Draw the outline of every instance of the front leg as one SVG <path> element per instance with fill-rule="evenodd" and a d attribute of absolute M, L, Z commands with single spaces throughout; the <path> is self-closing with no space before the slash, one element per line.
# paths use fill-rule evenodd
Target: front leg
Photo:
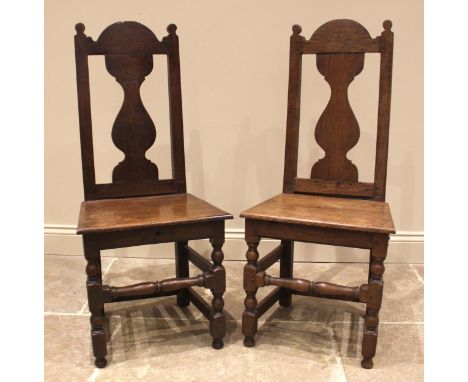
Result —
<path fill-rule="evenodd" d="M 84 241 L 84 252 L 87 263 L 86 269 L 87 279 L 87 283 L 86 281 L 89 308 L 91 315 L 90 319 L 91 327 L 91 335 L 93 351 L 95 358 L 95 363 L 96 367 L 101 368 L 105 367 L 107 362 L 105 357 L 107 354 L 106 336 L 104 326 L 104 302 L 102 296 L 102 279 L 100 255 L 100 251 L 87 244 L 85 239 Z"/>
<path fill-rule="evenodd" d="M 381 307 L 383 291 L 383 276 L 385 268 L 383 263 L 386 257 L 389 237 L 390 236 L 376 233 L 373 246 L 371 250 L 369 271 L 368 296 L 366 308 L 365 325 L 362 346 L 362 353 L 363 359 L 360 365 L 364 368 L 369 369 L 373 368 L 373 357 L 375 356 L 378 336 L 379 312 Z"/>
<path fill-rule="evenodd" d="M 222 246 L 224 242 L 224 223 L 222 226 L 222 232 L 219 232 L 216 236 L 211 239 L 211 242 L 213 249 L 211 256 L 213 263 L 212 273 L 213 275 L 214 283 L 211 289 L 212 294 L 213 294 L 212 307 L 213 312 L 210 321 L 210 333 L 213 339 L 212 346 L 215 349 L 221 349 L 223 346 L 223 339 L 226 333 L 226 318 L 223 310 L 224 304 L 223 295 L 226 289 L 226 277 L 225 270 L 222 264 L 224 257 L 222 250 Z"/>
<path fill-rule="evenodd" d="M 248 221 L 246 223 L 246 239 L 248 247 L 247 254 L 246 252 L 247 263 L 244 268 L 244 277 L 243 281 L 246 297 L 244 301 L 245 309 L 242 318 L 242 329 L 244 337 L 244 346 L 251 347 L 255 345 L 254 337 L 257 331 L 258 322 L 257 313 L 257 301 L 256 296 L 257 288 L 255 280 L 258 269 L 258 265 L 257 263 L 259 256 L 258 250 L 257 249 L 260 239 L 253 231 Z"/>

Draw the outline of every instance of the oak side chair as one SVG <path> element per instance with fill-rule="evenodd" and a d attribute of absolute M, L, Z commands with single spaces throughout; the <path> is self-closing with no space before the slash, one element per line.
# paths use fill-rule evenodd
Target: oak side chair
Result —
<path fill-rule="evenodd" d="M 150 29 L 136 22 L 118 22 L 107 27 L 95 42 L 84 34 L 85 27 L 81 23 L 76 25 L 75 46 L 81 150 L 85 201 L 81 205 L 77 233 L 83 236 L 84 255 L 86 259 L 87 290 L 90 313 L 92 344 L 96 367 L 106 367 L 106 335 L 104 327 L 104 307 L 106 303 L 173 295 L 177 295 L 177 306 L 186 307 L 191 301 L 209 321 L 213 348 L 221 350 L 226 329 L 223 297 L 226 281 L 223 259 L 224 227 L 225 219 L 232 219 L 231 215 L 186 192 L 186 182 L 182 114 L 179 48 L 175 24 L 167 27 L 168 35 L 159 41 Z M 88 55 L 104 55 L 107 70 L 123 88 L 124 100 L 112 128 L 112 141 L 125 155 L 124 160 L 116 165 L 112 174 L 112 184 L 96 184 L 93 151 L 88 62 Z M 175 241 L 175 268 L 176 278 L 118 287 L 102 284 L 100 250 Z M 159 180 L 158 167 L 145 157 L 145 152 L 155 143 L 156 129 L 140 98 L 140 87 L 145 78 L 153 70 L 153 55 L 167 55 L 168 66 L 172 167 L 172 179 Z M 210 239 L 213 249 L 211 256 L 212 263 L 203 257 L 188 245 L 188 240 Z M 213 295 L 211 306 L 194 290 L 195 286 L 210 289 Z M 189 260 L 203 272 L 189 278 Z"/>
<path fill-rule="evenodd" d="M 290 306 L 294 294 L 366 303 L 365 324 L 362 346 L 362 368 L 372 368 L 376 349 L 380 308 L 382 299 L 384 264 L 390 234 L 395 232 L 390 210 L 385 198 L 389 129 L 393 44 L 392 22 L 388 21 L 383 22 L 384 32 L 378 37 L 372 38 L 363 26 L 353 20 L 333 20 L 319 27 L 309 40 L 300 35 L 301 27 L 295 24 L 290 41 L 290 56 L 287 125 L 283 187 L 283 193 L 245 211 L 240 216 L 245 218 L 245 237 L 248 247 L 244 272 L 244 287 L 246 294 L 242 325 L 245 347 L 254 346 L 258 320 L 277 300 L 282 307 Z M 293 245 L 295 241 L 370 249 L 370 258 L 368 283 L 357 287 L 351 287 L 293 278 Z M 347 152 L 357 144 L 360 133 L 358 123 L 349 104 L 347 92 L 349 84 L 363 69 L 365 53 L 380 53 L 380 75 L 375 170 L 373 183 L 358 182 L 358 169 L 346 156 Z M 310 179 L 297 177 L 302 54 L 316 54 L 317 68 L 331 87 L 331 97 L 316 126 L 315 133 L 316 141 L 326 154 L 312 166 Z M 261 238 L 281 239 L 281 244 L 259 260 L 257 248 Z M 263 300 L 257 303 L 256 296 L 257 288 L 269 286 L 276 286 Z M 264 272 L 280 259 L 280 277 L 273 277 Z"/>

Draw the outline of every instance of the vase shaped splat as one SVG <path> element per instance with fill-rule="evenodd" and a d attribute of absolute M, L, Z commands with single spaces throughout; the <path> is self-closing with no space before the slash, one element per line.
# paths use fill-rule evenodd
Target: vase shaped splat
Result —
<path fill-rule="evenodd" d="M 348 89 L 355 76 L 362 71 L 364 63 L 364 53 L 348 53 L 346 54 L 317 54 L 317 68 L 329 84 L 331 91 L 330 99 L 324 111 L 318 120 L 315 131 L 315 137 L 318 144 L 325 152 L 325 156 L 317 161 L 313 166 L 311 172 L 311 178 L 331 180 L 358 181 L 358 168 L 346 157 L 347 153 L 357 144 L 360 134 L 359 126 L 348 99 Z"/>
<path fill-rule="evenodd" d="M 113 182 L 143 182 L 158 179 L 158 167 L 145 157 L 145 152 L 154 144 L 156 137 L 156 128 L 149 114 L 143 104 L 140 93 L 140 87 L 145 78 L 153 70 L 153 59 L 151 54 L 131 55 L 106 55 L 106 67 L 110 74 L 114 76 L 123 89 L 124 93 L 124 100 L 112 128 L 112 139 L 117 148 L 125 154 L 125 158 L 113 169 Z"/>

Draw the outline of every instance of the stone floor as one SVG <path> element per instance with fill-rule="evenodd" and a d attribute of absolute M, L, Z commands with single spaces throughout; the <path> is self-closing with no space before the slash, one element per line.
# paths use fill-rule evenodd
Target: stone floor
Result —
<path fill-rule="evenodd" d="M 384 298 L 380 318 L 379 342 L 373 370 L 365 370 L 360 367 L 360 357 L 363 322 L 363 304 L 295 296 L 291 308 L 281 308 L 276 304 L 261 318 L 255 348 L 246 348 L 242 346 L 241 322 L 244 294 L 242 288 L 242 262 L 224 262 L 228 277 L 225 298 L 225 308 L 228 321 L 224 350 L 212 350 L 207 320 L 192 306 L 184 310 L 176 306 L 174 297 L 111 304 L 106 306 L 106 314 L 109 319 L 108 367 L 101 369 L 94 368 L 89 335 L 89 316 L 84 285 L 85 261 L 82 257 L 50 255 L 45 257 L 45 381 L 200 381 L 277 381 L 423 381 L 423 309 L 424 265 L 387 264 L 386 268 Z M 135 258 L 107 258 L 102 261 L 106 282 L 119 285 L 173 277 L 174 265 L 172 261 Z M 295 276 L 350 285 L 359 285 L 367 279 L 367 264 L 295 263 Z M 258 294 L 260 298 L 269 291 L 264 287 Z"/>

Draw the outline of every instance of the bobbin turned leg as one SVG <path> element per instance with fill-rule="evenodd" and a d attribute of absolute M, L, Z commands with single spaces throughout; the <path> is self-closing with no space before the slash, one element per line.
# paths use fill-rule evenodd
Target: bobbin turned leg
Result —
<path fill-rule="evenodd" d="M 103 280 L 102 279 L 102 269 L 101 260 L 101 256 L 99 256 L 98 259 L 99 260 L 98 263 L 100 272 L 99 273 L 99 281 L 102 285 Z M 105 316 L 105 312 L 104 305 L 103 303 L 102 311 L 102 315 Z"/>
<path fill-rule="evenodd" d="M 185 241 L 183 242 L 176 242 L 175 245 L 176 272 L 176 278 L 185 278 L 189 277 L 189 263 L 186 246 L 189 242 Z M 177 305 L 180 307 L 187 307 L 190 303 L 189 297 L 187 289 L 183 289 L 178 292 L 177 297 Z"/>
<path fill-rule="evenodd" d="M 381 306 L 383 290 L 383 276 L 385 268 L 383 263 L 386 257 L 389 237 L 388 235 L 375 235 L 374 241 L 370 256 L 370 261 L 368 287 L 368 298 L 366 308 L 365 325 L 362 346 L 362 353 L 363 359 L 360 365 L 364 368 L 369 369 L 373 368 L 373 358 L 376 353 L 377 340 L 378 336 L 379 313 Z"/>
<path fill-rule="evenodd" d="M 226 318 L 223 310 L 224 304 L 223 295 L 226 288 L 226 275 L 225 270 L 222 264 L 224 257 L 222 250 L 222 246 L 224 242 L 224 221 L 219 233 L 211 239 L 211 242 L 213 249 L 211 256 L 214 266 L 213 264 L 212 272 L 214 281 L 212 286 L 210 288 L 213 295 L 212 306 L 213 311 L 211 320 L 210 321 L 210 333 L 213 339 L 212 346 L 215 349 L 220 349 L 224 347 L 223 340 L 226 333 Z"/>
<path fill-rule="evenodd" d="M 105 367 L 107 363 L 105 356 L 107 355 L 106 336 L 104 326 L 104 304 L 101 291 L 102 289 L 102 277 L 100 263 L 100 251 L 92 247 L 85 242 L 84 249 L 87 262 L 86 270 L 87 278 L 87 283 L 86 281 L 89 308 L 91 315 L 90 319 L 91 327 L 91 335 L 93 351 L 95 358 L 95 363 L 96 367 L 101 368 Z"/>
<path fill-rule="evenodd" d="M 290 241 L 283 240 L 282 242 L 283 248 L 281 253 L 280 262 L 280 278 L 293 278 L 293 248 L 294 242 Z M 290 290 L 283 288 L 280 295 L 279 302 L 280 306 L 285 307 L 290 307 L 292 300 L 292 294 Z"/>
<path fill-rule="evenodd" d="M 246 252 L 247 263 L 244 268 L 244 277 L 243 282 L 246 295 L 244 302 L 245 309 L 242 318 L 242 329 L 244 337 L 244 346 L 251 347 L 255 345 L 254 337 L 257 331 L 258 320 L 257 315 L 257 301 L 256 296 L 257 288 L 255 279 L 258 268 L 258 264 L 257 263 L 259 256 L 257 249 L 260 239 L 256 234 L 249 220 L 246 220 L 246 240 L 248 247 L 247 254 Z"/>

